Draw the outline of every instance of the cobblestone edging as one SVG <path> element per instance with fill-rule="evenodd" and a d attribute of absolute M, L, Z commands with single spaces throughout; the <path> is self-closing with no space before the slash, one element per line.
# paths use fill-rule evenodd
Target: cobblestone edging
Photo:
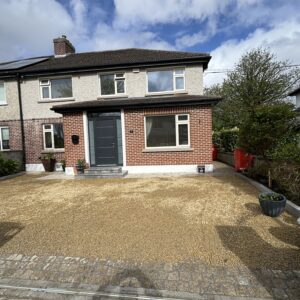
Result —
<path fill-rule="evenodd" d="M 233 297 L 249 297 L 263 299 L 286 299 L 293 300 L 300 299 L 300 270 L 275 270 L 220 267 L 213 267 L 199 262 L 171 263 L 136 263 L 89 258 L 53 256 L 27 256 L 19 254 L 7 256 L 0 256 L 0 297 L 6 295 L 12 288 L 6 290 L 5 286 L 25 286 L 49 288 L 70 288 L 76 291 L 81 290 L 91 290 L 95 293 L 111 293 L 115 291 L 115 287 L 120 287 L 126 291 L 142 291 L 146 295 L 158 297 L 168 296 L 187 299 L 189 295 L 197 295 L 198 299 L 236 299 Z M 230 298 L 219 298 L 225 296 Z"/>

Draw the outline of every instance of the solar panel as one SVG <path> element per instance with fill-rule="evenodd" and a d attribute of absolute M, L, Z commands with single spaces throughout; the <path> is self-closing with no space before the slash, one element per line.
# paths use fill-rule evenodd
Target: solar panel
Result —
<path fill-rule="evenodd" d="M 0 70 L 6 70 L 19 69 L 23 67 L 31 65 L 45 60 L 49 58 L 45 57 L 41 58 L 35 58 L 22 60 L 6 63 L 0 64 Z"/>

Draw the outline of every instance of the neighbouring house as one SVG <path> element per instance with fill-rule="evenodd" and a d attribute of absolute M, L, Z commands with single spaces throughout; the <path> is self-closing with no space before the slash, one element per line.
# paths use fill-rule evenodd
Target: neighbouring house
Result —
<path fill-rule="evenodd" d="M 295 102 L 296 109 L 298 109 L 299 111 L 300 107 L 300 87 L 297 88 L 291 92 L 290 91 L 289 96 L 296 96 L 296 104 Z"/>
<path fill-rule="evenodd" d="M 66 174 L 72 174 L 76 172 L 75 166 L 78 159 L 85 159 L 89 168 L 97 170 L 102 167 L 116 167 L 130 173 L 165 172 L 197 172 L 197 166 L 205 167 L 205 171 L 212 171 L 212 107 L 221 99 L 203 95 L 203 72 L 207 67 L 211 58 L 210 54 L 140 49 L 127 49 L 97 52 L 75 53 L 75 49 L 66 36 L 54 39 L 54 56 L 40 57 L 0 64 L 0 150 L 9 153 L 23 152 L 23 161 L 27 171 L 44 171 L 39 157 L 44 154 L 53 153 L 57 161 L 66 160 Z"/>

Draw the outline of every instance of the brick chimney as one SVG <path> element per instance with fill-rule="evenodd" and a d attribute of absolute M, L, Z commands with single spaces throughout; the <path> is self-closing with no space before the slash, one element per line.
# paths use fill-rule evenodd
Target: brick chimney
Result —
<path fill-rule="evenodd" d="M 54 52 L 55 56 L 65 56 L 72 53 L 75 53 L 75 49 L 71 42 L 67 39 L 65 35 L 61 35 L 63 36 L 58 38 L 53 39 L 54 47 Z"/>

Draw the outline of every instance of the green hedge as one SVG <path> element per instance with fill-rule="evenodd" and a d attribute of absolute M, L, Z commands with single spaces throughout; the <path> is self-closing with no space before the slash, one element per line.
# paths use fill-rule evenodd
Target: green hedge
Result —
<path fill-rule="evenodd" d="M 0 176 L 4 176 L 16 173 L 19 169 L 19 164 L 17 161 L 9 159 L 4 159 L 2 155 L 0 153 Z"/>
<path fill-rule="evenodd" d="M 239 130 L 236 128 L 232 128 L 234 129 L 222 129 L 219 131 L 214 131 L 213 134 L 213 144 L 216 145 L 219 150 L 225 152 L 232 152 L 237 146 L 238 134 Z"/>

